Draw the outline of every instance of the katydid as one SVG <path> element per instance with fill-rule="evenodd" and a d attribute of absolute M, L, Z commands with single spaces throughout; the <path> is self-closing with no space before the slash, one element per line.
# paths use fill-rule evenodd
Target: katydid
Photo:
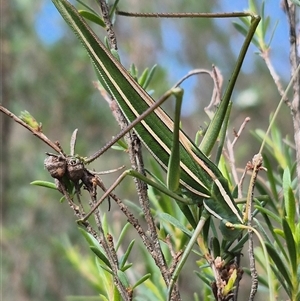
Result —
<path fill-rule="evenodd" d="M 163 98 L 156 103 L 138 84 L 129 74 L 126 70 L 97 37 L 72 5 L 65 0 L 52 0 L 63 17 L 73 30 L 87 51 L 95 67 L 99 80 L 107 91 L 117 102 L 128 121 L 133 124 L 126 129 L 129 130 L 134 126 L 135 131 L 155 159 L 168 173 L 168 185 L 172 190 L 155 183 L 133 171 L 125 172 L 105 194 L 95 206 L 95 209 L 102 201 L 120 182 L 127 174 L 138 177 L 150 184 L 155 186 L 167 194 L 188 204 L 192 203 L 199 204 L 203 203 L 205 210 L 183 255 L 173 275 L 169 285 L 169 297 L 171 296 L 172 288 L 186 259 L 198 237 L 206 219 L 209 215 L 213 215 L 222 221 L 221 230 L 225 239 L 232 240 L 242 231 L 235 229 L 232 225 L 244 223 L 241 214 L 232 197 L 227 181 L 218 168 L 186 135 L 179 127 L 178 119 L 175 123 L 159 106 L 167 97 Z M 260 20 L 260 17 L 249 13 L 240 13 L 239 16 L 251 17 L 251 26 L 244 42 L 231 78 L 220 105 L 212 121 L 208 131 L 212 138 L 212 146 L 216 140 L 229 105 L 232 92 L 249 45 Z M 174 94 L 179 103 L 182 97 L 182 93 L 178 88 L 166 94 Z M 172 172 L 167 170 L 170 166 L 175 170 L 175 180 L 172 176 Z M 226 227 L 227 223 L 231 225 L 230 229 Z M 91 215 L 88 214 L 85 219 Z"/>

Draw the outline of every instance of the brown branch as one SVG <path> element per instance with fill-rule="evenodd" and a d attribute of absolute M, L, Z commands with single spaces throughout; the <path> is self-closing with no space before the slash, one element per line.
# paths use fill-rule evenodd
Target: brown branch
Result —
<path fill-rule="evenodd" d="M 41 129 L 36 130 L 24 122 L 22 120 L 7 109 L 0 105 L 0 111 L 1 111 L 5 114 L 24 127 L 30 131 L 33 135 L 37 137 L 48 145 L 54 150 L 58 153 L 62 153 L 62 150 L 57 143 L 52 142 L 47 136 L 42 133 Z"/>
<path fill-rule="evenodd" d="M 294 132 L 294 136 L 296 152 L 297 172 L 298 182 L 300 182 L 300 76 L 295 76 L 293 83 L 293 98 L 291 102 L 291 111 L 293 120 Z M 285 7 L 285 11 L 288 17 L 290 42 L 290 54 L 291 74 L 292 78 L 294 76 L 296 71 L 299 64 L 299 58 L 297 53 L 298 45 L 299 44 L 296 26 L 296 6 L 289 0 L 285 0 L 284 3 Z"/>

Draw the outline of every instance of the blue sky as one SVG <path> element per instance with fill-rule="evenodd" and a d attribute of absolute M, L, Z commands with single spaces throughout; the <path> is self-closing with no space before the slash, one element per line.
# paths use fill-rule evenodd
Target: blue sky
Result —
<path fill-rule="evenodd" d="M 40 11 L 36 18 L 35 27 L 38 35 L 45 44 L 50 45 L 63 37 L 64 31 L 62 25 L 61 18 L 51 1 L 44 1 Z M 275 62 L 275 66 L 284 72 L 285 76 L 288 76 L 288 67 L 283 65 L 285 60 L 281 60 L 282 56 L 286 56 L 288 53 L 288 43 L 282 43 L 282 41 L 286 40 L 287 34 L 287 24 L 285 15 L 280 7 L 280 1 L 268 0 L 265 3 L 265 11 L 272 15 L 272 20 L 278 20 L 278 24 L 272 44 L 272 48 L 276 49 L 276 53 L 272 53 Z M 221 6 L 222 11 L 243 11 L 247 6 L 248 0 L 242 0 L 235 1 L 229 0 L 222 0 L 224 1 L 219 1 Z M 170 36 L 170 32 L 166 35 Z"/>
<path fill-rule="evenodd" d="M 271 51 L 271 58 L 277 72 L 288 82 L 289 76 L 289 69 L 290 69 L 288 57 L 289 53 L 287 20 L 285 15 L 280 7 L 280 1 L 266 0 L 265 3 L 265 11 L 272 15 L 271 20 L 279 22 L 272 41 L 271 48 L 277 51 Z M 51 1 L 44 0 L 39 13 L 37 14 L 35 24 L 36 32 L 44 44 L 50 45 L 56 42 L 64 36 L 64 30 L 66 30 L 61 17 L 54 6 Z M 218 1 L 218 10 L 230 12 L 231 11 L 243 11 L 247 6 L 249 0 L 237 0 L 235 1 L 229 0 Z M 177 75 L 176 79 L 171 76 L 171 80 L 175 82 L 184 74 L 191 69 L 190 66 L 179 66 L 172 61 L 171 63 L 173 76 Z M 170 43 L 170 41 L 177 41 L 177 45 L 179 45 L 178 41 L 181 37 L 175 37 L 170 40 L 170 35 L 176 35 L 176 32 L 169 30 L 166 26 L 164 34 L 168 39 L 167 47 L 174 47 Z M 250 71 L 251 73 L 252 63 L 251 59 L 245 62 L 244 72 Z M 165 66 L 171 58 L 170 57 L 165 59 L 162 65 Z M 222 21 L 215 21 L 220 24 L 220 30 L 224 30 Z M 274 22 L 270 27 L 273 28 L 275 24 Z M 188 91 L 189 90 L 186 86 L 184 90 Z M 188 86 L 193 84 L 188 82 Z M 260 3 L 262 1 L 256 1 Z"/>

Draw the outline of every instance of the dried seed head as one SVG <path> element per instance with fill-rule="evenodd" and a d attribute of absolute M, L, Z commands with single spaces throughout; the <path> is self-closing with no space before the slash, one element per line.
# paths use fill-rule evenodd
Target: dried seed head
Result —
<path fill-rule="evenodd" d="M 83 177 L 84 171 L 84 165 L 81 160 L 75 157 L 69 157 L 71 158 L 67 158 L 67 168 L 69 179 L 76 183 Z"/>
<path fill-rule="evenodd" d="M 66 172 L 66 168 L 67 164 L 65 158 L 64 158 L 61 156 L 55 156 L 49 155 L 44 161 L 44 165 L 47 170 L 48 170 L 50 174 L 53 178 L 60 179 L 64 176 Z"/>

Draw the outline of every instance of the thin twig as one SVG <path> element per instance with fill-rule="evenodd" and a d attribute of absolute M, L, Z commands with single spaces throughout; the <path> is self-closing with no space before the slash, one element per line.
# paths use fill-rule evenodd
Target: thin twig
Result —
<path fill-rule="evenodd" d="M 131 301 L 131 298 L 127 291 L 126 287 L 123 285 L 118 276 L 118 260 L 116 257 L 116 253 L 111 251 L 110 245 L 104 232 L 101 220 L 101 217 L 98 209 L 97 209 L 94 214 L 98 229 L 100 236 L 100 241 L 103 248 L 107 256 L 107 257 L 112 269 L 114 282 L 117 288 L 123 299 L 123 300 L 127 301 Z"/>
<path fill-rule="evenodd" d="M 44 135 L 40 128 L 37 130 L 33 128 L 29 125 L 22 121 L 22 120 L 7 109 L 0 105 L 0 111 L 1 111 L 5 114 L 24 127 L 30 131 L 33 135 L 37 137 L 49 146 L 58 153 L 62 153 L 62 150 L 57 143 L 53 143 L 46 135 Z"/>
<path fill-rule="evenodd" d="M 107 6 L 107 1 L 103 0 L 98 0 L 101 10 L 104 22 L 106 26 L 106 28 L 108 35 L 108 39 L 110 46 L 111 49 L 117 50 L 117 41 L 113 28 L 110 18 L 108 4 Z"/>
<path fill-rule="evenodd" d="M 248 117 L 246 117 L 239 129 L 235 137 L 232 142 L 231 142 L 229 138 L 227 138 L 227 148 L 229 160 L 229 163 L 231 168 L 230 169 L 232 172 L 233 177 L 236 184 L 237 185 L 238 185 L 238 198 L 242 198 L 242 192 L 241 185 L 238 184 L 240 183 L 242 183 L 238 180 L 237 169 L 235 163 L 234 147 L 238 139 L 241 135 L 246 125 L 250 120 L 250 118 Z"/>
<path fill-rule="evenodd" d="M 296 5 L 289 0 L 284 0 L 285 10 L 288 18 L 289 28 L 290 53 L 291 75 L 293 79 L 293 98 L 291 104 L 291 111 L 293 119 L 294 133 L 295 146 L 296 150 L 296 154 L 297 172 L 298 182 L 300 182 L 300 76 L 296 73 L 298 73 L 299 58 L 298 53 L 298 47 L 299 43 L 298 36 L 298 30 L 296 24 Z M 300 189 L 299 192 L 300 195 Z"/>
<path fill-rule="evenodd" d="M 279 93 L 281 97 L 284 96 L 284 89 L 281 82 L 280 78 L 275 69 L 270 59 L 269 53 L 269 49 L 262 51 L 261 54 L 260 54 L 264 61 L 271 75 Z M 289 101 L 287 97 L 286 95 L 284 100 L 289 106 Z"/>
<path fill-rule="evenodd" d="M 130 17 L 154 18 L 227 18 L 246 17 L 251 15 L 251 14 L 247 12 L 242 12 L 220 13 L 147 13 L 133 12 L 117 11 L 117 14 L 121 16 Z"/>

